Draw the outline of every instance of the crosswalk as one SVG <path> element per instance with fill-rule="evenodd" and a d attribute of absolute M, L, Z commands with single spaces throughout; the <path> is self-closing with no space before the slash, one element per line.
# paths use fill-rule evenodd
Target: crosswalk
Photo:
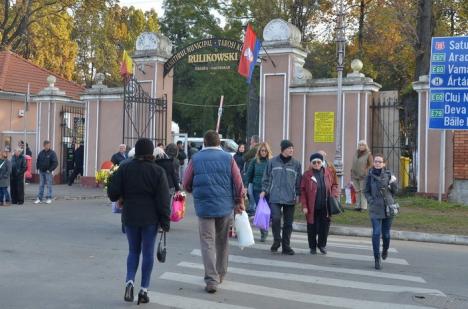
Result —
<path fill-rule="evenodd" d="M 230 250 L 228 274 L 215 296 L 206 294 L 203 290 L 205 284 L 203 280 L 204 267 L 201 261 L 201 252 L 196 246 L 190 250 L 190 256 L 184 256 L 176 262 L 174 268 L 162 273 L 157 280 L 167 285 L 181 286 L 178 293 L 161 291 L 150 292 L 151 303 L 174 308 L 225 308 L 229 309 L 260 308 L 358 308 L 362 309 L 373 308 L 428 308 L 412 301 L 412 296 L 425 296 L 445 298 L 445 294 L 440 290 L 431 288 L 422 277 L 408 274 L 410 263 L 399 254 L 395 248 L 390 249 L 391 256 L 384 261 L 384 270 L 378 271 L 371 268 L 373 259 L 370 239 L 356 239 L 333 236 L 329 238 L 327 255 L 320 254 L 313 256 L 309 253 L 306 234 L 293 233 L 291 244 L 296 253 L 293 257 L 270 253 L 270 243 L 257 243 L 251 247 L 241 250 L 236 240 L 230 240 Z"/>

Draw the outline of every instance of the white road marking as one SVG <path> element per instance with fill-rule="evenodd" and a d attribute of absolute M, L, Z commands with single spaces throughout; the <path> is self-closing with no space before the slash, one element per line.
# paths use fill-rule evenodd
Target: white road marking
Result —
<path fill-rule="evenodd" d="M 356 281 L 314 276 L 286 273 L 267 271 L 259 271 L 250 269 L 238 268 L 229 266 L 228 273 L 233 273 L 241 275 L 256 277 L 294 281 L 322 285 L 338 287 L 359 289 L 382 292 L 400 293 L 404 292 L 428 294 L 438 296 L 446 296 L 444 293 L 438 290 L 415 287 L 396 285 L 392 285 L 373 283 L 362 282 Z M 182 261 L 177 266 L 204 270 L 204 266 L 201 264 L 186 262 Z"/>
<path fill-rule="evenodd" d="M 374 260 L 373 255 L 363 255 L 343 253 L 334 252 L 327 250 L 327 257 L 334 258 L 351 260 L 364 261 L 369 261 L 373 262 Z M 387 258 L 383 263 L 388 263 L 402 265 L 410 265 L 405 259 L 395 258 Z M 270 251 L 270 245 L 266 244 L 256 244 L 247 248 L 262 250 Z M 308 249 L 292 248 L 297 253 L 306 254 L 310 254 L 310 250 Z M 230 245 L 239 247 L 239 243 L 236 241 L 229 241 Z"/>
<path fill-rule="evenodd" d="M 393 274 L 380 271 L 374 271 L 336 267 L 321 266 L 310 264 L 274 260 L 259 258 L 252 258 L 235 255 L 229 255 L 229 261 L 231 262 L 244 264 L 277 267 L 319 271 L 339 273 L 381 278 L 401 280 L 414 282 L 427 283 L 422 277 L 407 275 Z M 201 251 L 198 249 L 194 249 L 190 255 L 201 256 Z"/>
<path fill-rule="evenodd" d="M 225 281 L 219 288 L 224 290 L 257 295 L 265 297 L 274 298 L 291 301 L 311 304 L 315 304 L 345 308 L 368 309 L 372 309 L 376 308 L 383 309 L 392 309 L 397 308 L 402 309 L 431 308 L 420 306 L 375 301 L 359 300 L 350 298 L 327 296 L 320 295 L 309 293 L 302 293 L 294 291 L 282 289 L 278 289 L 259 285 L 253 285 L 245 283 L 229 281 Z M 165 272 L 159 277 L 162 279 L 185 283 L 203 287 L 205 284 L 203 281 L 201 276 L 195 276 L 179 273 Z"/>
<path fill-rule="evenodd" d="M 219 309 L 220 307 L 228 309 L 253 309 L 253 307 L 249 307 L 233 305 L 218 302 L 214 301 L 208 301 L 194 298 L 190 298 L 181 296 L 162 293 L 149 291 L 148 294 L 149 294 L 150 302 L 151 303 L 167 306 L 171 308 L 192 309 Z"/>

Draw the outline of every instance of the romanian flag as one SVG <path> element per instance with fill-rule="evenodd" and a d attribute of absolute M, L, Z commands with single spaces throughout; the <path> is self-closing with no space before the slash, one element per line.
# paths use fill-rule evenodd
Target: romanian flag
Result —
<path fill-rule="evenodd" d="M 257 38 L 255 33 L 252 28 L 250 24 L 248 24 L 246 32 L 240 59 L 238 67 L 238 73 L 243 76 L 247 78 L 247 83 L 250 84 L 251 79 L 254 69 L 256 63 L 258 58 L 258 54 L 261 47 L 261 42 Z"/>
<path fill-rule="evenodd" d="M 120 73 L 123 78 L 126 78 L 133 74 L 133 62 L 131 58 L 125 50 L 123 52 L 122 60 L 120 68 Z"/>

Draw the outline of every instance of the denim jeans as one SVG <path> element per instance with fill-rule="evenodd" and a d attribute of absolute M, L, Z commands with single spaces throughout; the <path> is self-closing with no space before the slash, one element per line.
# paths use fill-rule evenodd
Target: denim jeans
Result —
<path fill-rule="evenodd" d="M 47 191 L 48 191 L 46 196 L 47 200 L 52 198 L 52 186 L 53 176 L 51 172 L 44 172 L 40 171 L 39 173 L 40 179 L 39 190 L 38 199 L 42 200 L 44 195 L 44 186 L 47 186 Z"/>
<path fill-rule="evenodd" d="M 253 184 L 249 182 L 247 190 L 248 196 L 249 205 L 247 211 L 248 214 L 250 215 L 254 215 L 256 210 L 256 206 L 258 202 L 258 200 L 255 200 L 255 198 L 253 190 Z"/>
<path fill-rule="evenodd" d="M 8 187 L 0 187 L 0 203 L 6 202 L 10 202 L 10 196 L 8 192 Z"/>
<path fill-rule="evenodd" d="M 382 234 L 383 246 L 383 250 L 388 250 L 390 243 L 390 230 L 393 218 L 387 218 L 383 219 L 371 219 L 373 229 L 372 234 L 372 241 L 374 257 L 380 257 L 380 237 Z"/>
<path fill-rule="evenodd" d="M 125 231 L 127 236 L 129 247 L 129 253 L 127 259 L 127 270 L 126 281 L 132 280 L 135 283 L 135 276 L 139 265 L 140 253 L 142 253 L 142 264 L 141 271 L 142 275 L 141 284 L 141 288 L 148 288 L 150 283 L 151 273 L 153 268 L 154 256 L 154 250 L 158 226 L 156 225 L 147 225 L 142 227 L 130 226 L 125 226 Z"/>
<path fill-rule="evenodd" d="M 292 226 L 294 217 L 295 205 L 279 204 L 271 203 L 270 206 L 272 218 L 272 229 L 275 242 L 282 242 L 283 250 L 290 249 L 290 239 L 292 231 Z M 282 236 L 281 233 L 281 217 L 283 214 L 283 221 Z"/>

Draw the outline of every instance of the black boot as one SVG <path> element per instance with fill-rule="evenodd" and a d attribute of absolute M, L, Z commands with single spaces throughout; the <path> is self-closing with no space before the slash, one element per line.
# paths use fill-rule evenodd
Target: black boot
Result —
<path fill-rule="evenodd" d="M 382 268 L 380 256 L 376 256 L 378 257 L 375 257 L 375 268 L 376 270 L 380 270 Z"/>
<path fill-rule="evenodd" d="M 272 251 L 270 252 L 277 252 L 280 246 L 281 246 L 281 242 L 279 241 L 274 241 L 274 243 L 272 245 L 270 250 Z"/>
<path fill-rule="evenodd" d="M 149 302 L 149 298 L 147 294 L 148 293 L 142 290 L 141 289 L 138 295 L 138 299 L 137 304 L 138 305 L 141 303 L 147 303 Z"/>
<path fill-rule="evenodd" d="M 134 300 L 134 293 L 133 289 L 134 289 L 133 285 L 130 281 L 126 286 L 124 297 L 124 300 L 128 302 L 133 302 Z"/>
<path fill-rule="evenodd" d="M 382 259 L 385 260 L 386 260 L 386 259 L 388 256 L 388 249 L 383 249 L 382 254 Z"/>

